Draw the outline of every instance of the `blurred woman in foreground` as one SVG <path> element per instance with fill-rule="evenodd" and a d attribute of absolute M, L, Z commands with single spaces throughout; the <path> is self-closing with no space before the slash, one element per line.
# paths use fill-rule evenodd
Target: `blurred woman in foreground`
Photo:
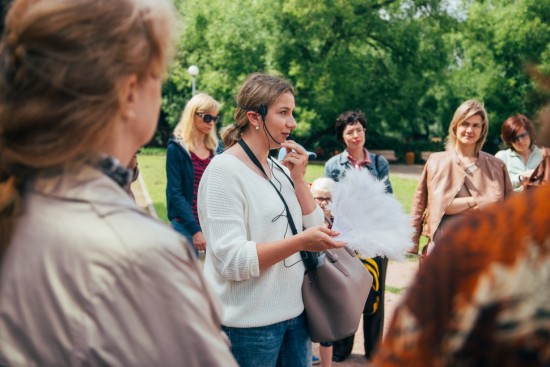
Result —
<path fill-rule="evenodd" d="M 151 138 L 156 127 L 161 98 L 161 80 L 172 50 L 174 11 L 168 2 L 159 0 L 15 0 L 7 16 L 6 28 L 0 51 L 0 365 L 20 366 L 99 365 L 124 366 L 202 366 L 235 365 L 219 326 L 218 304 L 210 296 L 193 255 L 181 237 L 140 210 L 123 189 L 132 176 L 127 166 L 136 150 Z"/>

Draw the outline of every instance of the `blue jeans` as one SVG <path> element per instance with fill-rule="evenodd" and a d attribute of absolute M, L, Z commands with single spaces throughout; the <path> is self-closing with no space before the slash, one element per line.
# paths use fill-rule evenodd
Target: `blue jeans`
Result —
<path fill-rule="evenodd" d="M 311 342 L 307 328 L 305 315 L 303 314 L 292 319 L 262 327 L 242 328 L 227 327 L 223 325 L 223 329 L 228 336 L 231 342 L 231 350 L 240 367 L 254 367 L 258 366 L 267 367 L 306 367 L 311 366 L 312 359 L 311 348 Z"/>
<path fill-rule="evenodd" d="M 172 228 L 185 237 L 189 246 L 196 255 L 198 258 L 198 251 L 193 244 L 192 237 L 192 236 L 182 223 L 172 219 L 171 224 Z"/>

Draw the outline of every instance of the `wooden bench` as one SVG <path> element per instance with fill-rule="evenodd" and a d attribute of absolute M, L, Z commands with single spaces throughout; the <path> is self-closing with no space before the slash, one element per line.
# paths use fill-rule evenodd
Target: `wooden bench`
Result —
<path fill-rule="evenodd" d="M 398 160 L 397 158 L 394 150 L 368 150 L 372 153 L 381 155 L 391 162 L 394 162 Z"/>

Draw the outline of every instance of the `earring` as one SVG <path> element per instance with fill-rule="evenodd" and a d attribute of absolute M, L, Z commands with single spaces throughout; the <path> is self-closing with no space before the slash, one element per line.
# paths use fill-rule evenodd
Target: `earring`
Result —
<path fill-rule="evenodd" d="M 257 124 L 255 127 L 256 130 L 259 130 L 259 126 Z"/>

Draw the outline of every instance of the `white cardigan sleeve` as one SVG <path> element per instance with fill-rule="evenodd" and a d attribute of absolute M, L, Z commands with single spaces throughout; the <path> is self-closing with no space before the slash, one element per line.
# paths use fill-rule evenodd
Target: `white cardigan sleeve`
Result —
<path fill-rule="evenodd" d="M 247 239 L 248 228 L 245 222 L 247 208 L 249 204 L 246 200 L 243 189 L 237 180 L 233 170 L 225 165 L 219 164 L 219 160 L 213 160 L 204 172 L 198 192 L 198 208 L 201 225 L 207 242 L 207 248 L 212 256 L 214 267 L 221 276 L 229 280 L 239 281 L 259 276 L 259 262 L 257 254 L 256 243 Z"/>

